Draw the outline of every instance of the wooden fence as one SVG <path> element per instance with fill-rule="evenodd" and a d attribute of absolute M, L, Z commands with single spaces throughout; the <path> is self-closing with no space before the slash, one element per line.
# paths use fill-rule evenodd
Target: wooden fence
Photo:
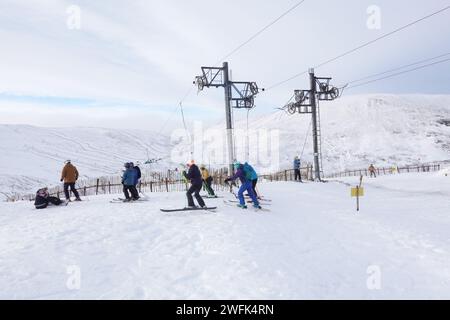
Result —
<path fill-rule="evenodd" d="M 377 176 L 383 175 L 400 174 L 404 173 L 421 172 L 433 172 L 441 170 L 441 164 L 446 162 L 436 162 L 438 163 L 433 163 L 417 165 L 405 166 L 398 167 L 398 166 L 389 167 L 375 168 L 375 172 Z M 331 174 L 326 177 L 328 178 L 337 178 L 357 176 L 369 176 L 370 173 L 368 169 L 358 169 L 356 170 L 352 170 L 336 173 Z"/>
<path fill-rule="evenodd" d="M 181 175 L 181 171 L 169 170 L 166 172 L 155 172 L 143 173 L 141 180 L 137 187 L 140 192 L 169 192 L 184 191 L 188 189 L 188 184 Z M 82 180 L 77 183 L 77 189 L 81 196 L 86 196 L 106 194 L 118 194 L 122 192 L 123 186 L 121 183 L 121 176 L 117 176 L 103 177 L 95 179 Z M 425 164 L 397 167 L 389 167 L 376 168 L 376 174 L 381 175 L 396 174 L 412 172 L 430 172 L 439 171 L 443 164 L 450 164 L 450 160 Z M 295 181 L 295 171 L 292 169 L 288 169 L 269 174 L 263 174 L 259 176 L 259 180 L 268 182 L 285 181 Z M 213 179 L 213 188 L 217 191 L 229 191 L 229 185 L 224 182 L 227 176 L 227 168 L 209 171 Z M 336 173 L 326 176 L 326 178 L 335 178 L 357 176 L 370 176 L 369 169 L 357 169 Z M 313 180 L 313 166 L 309 165 L 300 169 L 302 180 Z M 20 195 L 16 194 L 8 198 L 7 201 L 30 200 L 34 200 L 36 194 Z M 57 186 L 49 189 L 49 193 L 54 196 L 63 197 L 64 194 L 62 186 Z"/>
<path fill-rule="evenodd" d="M 295 179 L 295 170 L 293 169 L 285 169 L 287 170 L 282 170 L 272 174 L 267 174 L 259 175 L 259 180 L 262 181 L 276 182 L 277 181 L 294 181 Z M 300 168 L 300 171 L 302 180 L 313 180 L 313 166 L 311 165 L 309 166 Z"/>
<path fill-rule="evenodd" d="M 182 176 L 180 171 L 170 170 L 166 172 L 159 172 L 143 173 L 140 181 L 137 187 L 140 192 L 169 192 L 184 191 L 188 189 L 188 184 Z M 123 189 L 120 176 L 110 176 L 93 179 L 83 180 L 78 181 L 76 186 L 80 196 L 86 196 L 108 194 L 117 194 L 122 193 Z M 218 170 L 211 170 L 210 173 L 213 178 L 213 189 L 219 191 L 229 190 L 229 186 L 224 181 L 227 176 L 227 169 L 220 169 Z M 31 200 L 35 200 L 35 194 L 28 194 L 26 195 L 16 195 L 8 197 L 8 201 Z M 49 189 L 50 196 L 64 197 L 63 186 L 57 186 Z"/>

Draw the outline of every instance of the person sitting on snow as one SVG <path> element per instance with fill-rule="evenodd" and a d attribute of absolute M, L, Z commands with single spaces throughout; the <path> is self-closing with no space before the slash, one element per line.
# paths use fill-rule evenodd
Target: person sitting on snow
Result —
<path fill-rule="evenodd" d="M 252 180 L 249 176 L 249 174 L 245 172 L 244 165 L 237 161 L 233 165 L 236 173 L 232 177 L 228 177 L 225 181 L 226 182 L 234 181 L 239 178 L 241 182 L 241 186 L 238 192 L 239 204 L 238 206 L 244 209 L 248 208 L 246 207 L 244 196 L 244 192 L 247 191 L 251 198 L 253 202 L 253 206 L 256 208 L 261 208 L 258 200 L 253 190 Z"/>
<path fill-rule="evenodd" d="M 57 206 L 62 205 L 63 201 L 57 197 L 53 197 L 49 195 L 48 188 L 47 187 L 40 189 L 37 191 L 34 205 L 35 205 L 36 209 L 42 209 L 46 208 L 49 204 L 52 204 Z"/>

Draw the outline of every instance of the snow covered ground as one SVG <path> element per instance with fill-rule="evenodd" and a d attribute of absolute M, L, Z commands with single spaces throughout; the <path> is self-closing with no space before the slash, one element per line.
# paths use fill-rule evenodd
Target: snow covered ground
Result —
<path fill-rule="evenodd" d="M 52 207 L 42 211 L 34 210 L 30 202 L 0 203 L 0 299 L 80 299 L 84 298 L 103 299 L 311 299 L 339 298 L 386 299 L 450 298 L 450 177 L 442 173 L 406 174 L 365 180 L 366 195 L 361 201 L 361 212 L 355 213 L 355 199 L 350 198 L 350 185 L 356 184 L 357 178 L 341 179 L 327 183 L 260 183 L 261 194 L 272 199 L 271 212 L 256 213 L 250 209 L 246 211 L 224 205 L 222 199 L 208 199 L 206 204 L 219 206 L 217 213 L 161 213 L 158 208 L 184 204 L 184 193 L 150 194 L 150 202 L 123 204 L 108 203 L 113 196 L 91 197 L 80 203 L 72 203 L 65 207 Z M 73 283 L 74 277 L 80 280 L 79 290 Z"/>

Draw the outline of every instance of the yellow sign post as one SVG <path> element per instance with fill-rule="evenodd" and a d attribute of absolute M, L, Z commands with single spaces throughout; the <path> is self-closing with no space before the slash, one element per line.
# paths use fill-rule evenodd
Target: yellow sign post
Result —
<path fill-rule="evenodd" d="M 361 174 L 360 179 L 360 184 L 354 188 L 351 188 L 351 197 L 356 197 L 357 205 L 357 211 L 359 211 L 359 198 L 364 196 L 364 188 L 362 187 L 362 183 L 363 177 Z"/>

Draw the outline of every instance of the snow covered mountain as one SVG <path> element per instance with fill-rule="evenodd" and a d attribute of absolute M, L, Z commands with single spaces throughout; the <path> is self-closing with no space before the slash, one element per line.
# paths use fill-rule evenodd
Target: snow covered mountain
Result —
<path fill-rule="evenodd" d="M 380 166 L 402 165 L 450 159 L 450 95 L 384 95 L 345 96 L 337 101 L 321 103 L 321 131 L 324 171 L 328 173 L 349 169 L 366 167 L 371 163 Z M 41 128 L 19 125 L 0 125 L 1 150 L 0 155 L 0 196 L 13 193 L 34 192 L 36 188 L 57 183 L 64 159 L 72 159 L 84 177 L 95 177 L 120 173 L 123 162 L 158 158 L 166 158 L 159 168 L 173 166 L 170 160 L 174 148 L 183 144 L 176 138 L 171 142 L 171 137 L 148 131 L 121 130 L 90 128 Z M 258 143 L 251 143 L 249 160 L 262 172 L 290 168 L 294 155 L 300 155 L 304 145 L 303 163 L 312 162 L 312 141 L 309 115 L 289 115 L 282 111 L 254 118 L 250 112 L 249 127 L 258 137 Z M 236 110 L 235 129 L 238 159 L 247 159 L 245 141 L 247 124 L 244 111 Z M 258 130 L 269 132 L 278 131 L 279 143 L 274 150 L 277 160 L 270 159 L 269 166 L 260 159 L 265 150 L 261 146 L 266 142 Z M 203 157 L 194 154 L 196 161 L 223 167 L 224 161 L 215 162 L 208 158 L 208 152 L 202 152 Z M 205 129 L 202 137 L 205 147 L 223 144 L 211 138 Z M 212 128 L 223 133 L 223 123 Z"/>
<path fill-rule="evenodd" d="M 323 168 L 328 173 L 350 169 L 368 167 L 370 163 L 380 166 L 387 166 L 420 163 L 450 159 L 450 95 L 379 95 L 347 96 L 332 102 L 321 102 L 320 107 Z M 304 163 L 313 161 L 312 135 L 310 126 L 311 116 L 304 114 L 290 115 L 282 111 L 249 120 L 249 129 L 260 129 L 279 130 L 280 144 L 280 168 L 290 168 L 294 155 L 300 155 L 304 147 L 304 152 L 302 158 Z M 247 125 L 246 120 L 237 121 L 236 128 L 245 134 Z M 255 146 L 250 146 L 250 158 L 257 158 Z M 246 158 L 244 148 L 239 148 L 238 157 L 242 159 Z"/>
<path fill-rule="evenodd" d="M 149 158 L 167 158 L 170 142 L 168 137 L 148 131 L 103 129 L 97 128 L 44 128 L 21 125 L 0 125 L 0 137 L 2 142 L 0 148 L 0 185 L 1 197 L 14 193 L 33 192 L 38 188 L 46 185 L 52 186 L 58 183 L 61 170 L 65 160 L 71 159 L 80 171 L 80 175 L 85 178 L 120 173 L 124 162 L 135 161 L 145 161 L 147 157 L 147 149 Z"/>

